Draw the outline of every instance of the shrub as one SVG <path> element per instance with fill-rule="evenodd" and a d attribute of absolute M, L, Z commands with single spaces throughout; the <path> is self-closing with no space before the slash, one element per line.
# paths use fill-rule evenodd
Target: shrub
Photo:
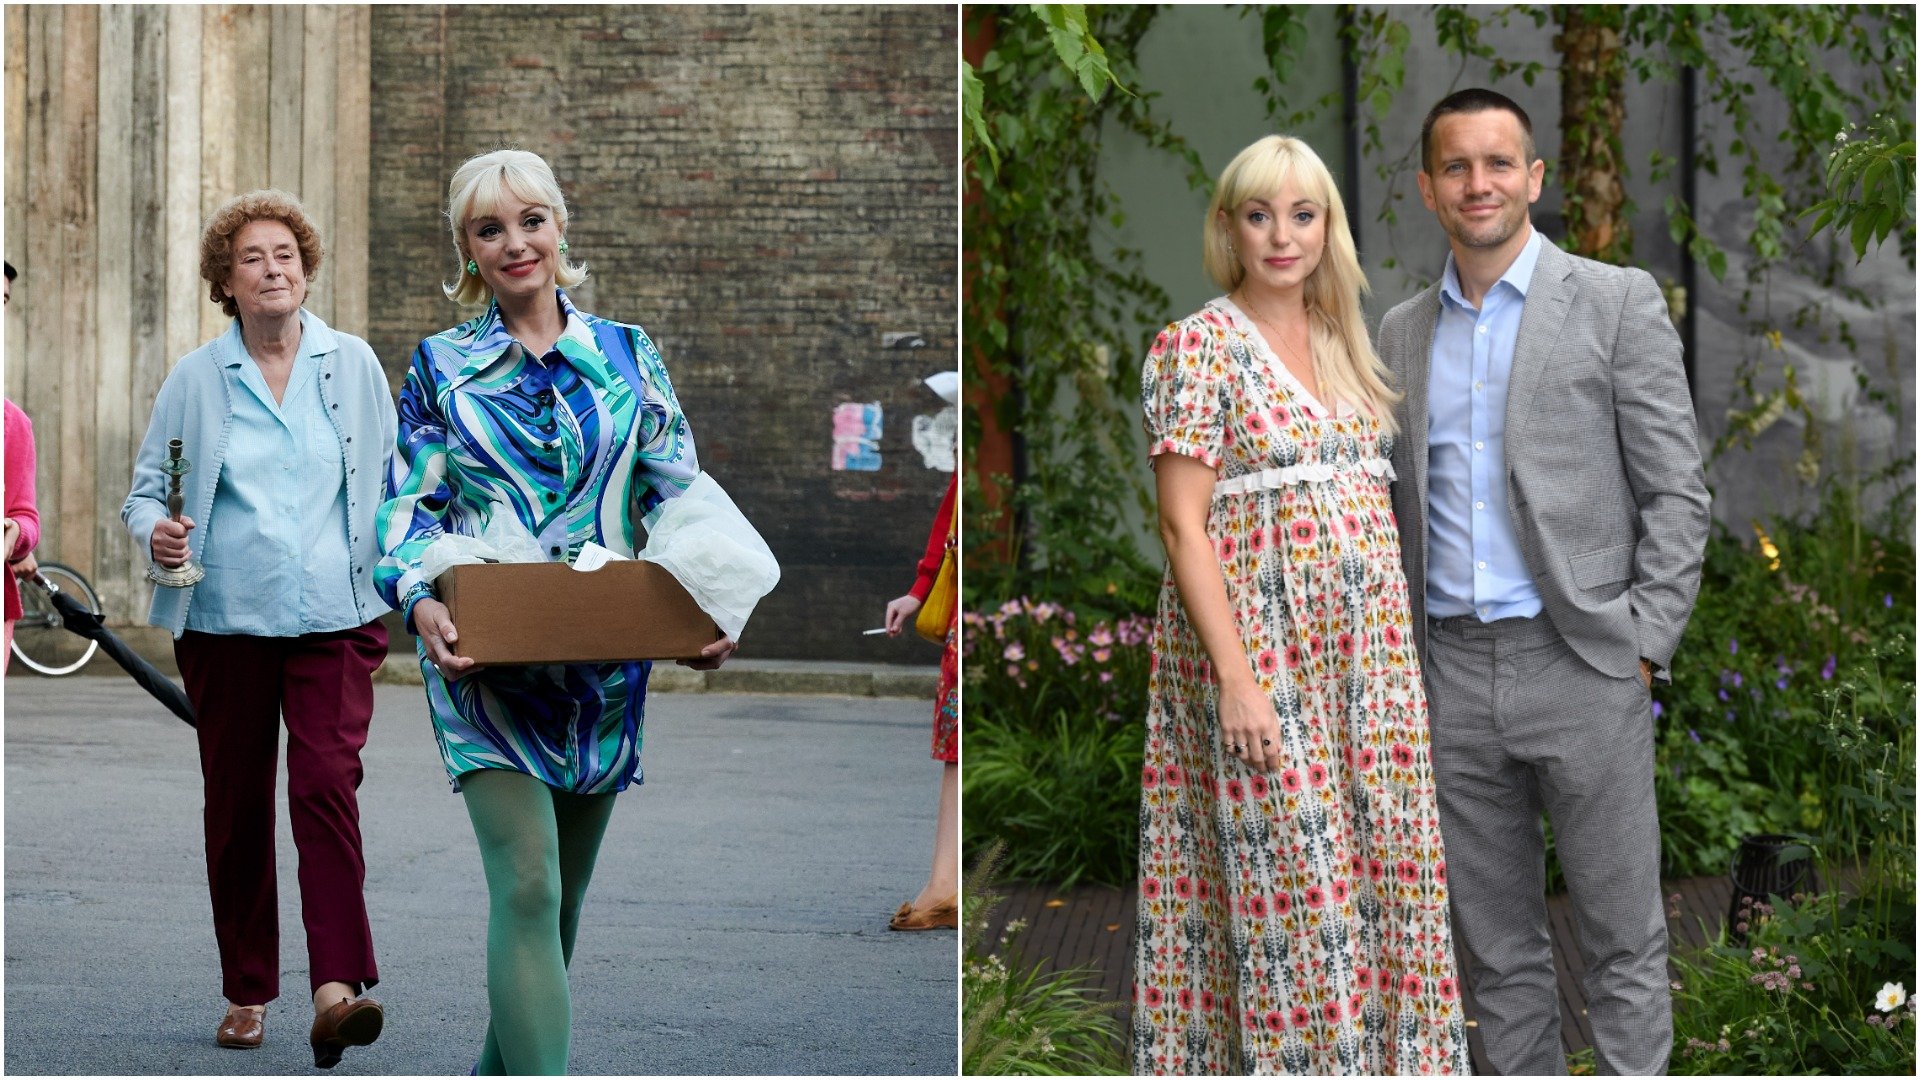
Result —
<path fill-rule="evenodd" d="M 1726 936 L 1695 957 L 1676 956 L 1674 1051 L 1669 1069 L 1676 1074 L 1816 1074 L 1915 1075 L 1914 1004 L 1904 993 L 1913 976 L 1913 894 L 1909 884 L 1903 902 L 1888 904 L 1892 891 L 1852 899 L 1833 892 L 1774 909 L 1763 903 L 1742 909 L 1751 934 L 1747 947 L 1732 946 Z M 1886 1009 L 1896 995 L 1881 990 L 1895 987 L 1902 1003 Z"/>

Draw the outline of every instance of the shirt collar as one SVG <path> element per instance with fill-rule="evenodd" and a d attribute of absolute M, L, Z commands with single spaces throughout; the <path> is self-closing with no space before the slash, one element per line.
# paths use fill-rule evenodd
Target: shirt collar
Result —
<path fill-rule="evenodd" d="M 564 320 L 563 329 L 554 346 L 583 376 L 603 387 L 607 386 L 610 377 L 591 328 L 563 290 L 556 288 L 556 295 Z M 469 344 L 466 348 L 466 360 L 450 382 L 455 385 L 470 380 L 502 357 L 515 342 L 501 318 L 497 300 L 492 300 L 485 313 L 476 320 Z"/>
<path fill-rule="evenodd" d="M 1503 275 L 1495 283 L 1496 288 L 1501 282 L 1509 285 L 1524 301 L 1544 240 L 1538 229 L 1532 229 L 1532 235 Z M 1441 284 L 1441 297 L 1457 306 L 1471 310 L 1473 306 L 1465 300 L 1459 281 L 1454 256 L 1449 251 Z"/>
<path fill-rule="evenodd" d="M 299 354 L 318 357 L 338 349 L 338 336 L 320 318 L 303 307 L 300 311 L 302 334 Z M 236 367 L 249 356 L 244 340 L 240 320 L 236 317 L 231 319 L 227 332 L 222 335 L 224 366 L 230 368 Z"/>

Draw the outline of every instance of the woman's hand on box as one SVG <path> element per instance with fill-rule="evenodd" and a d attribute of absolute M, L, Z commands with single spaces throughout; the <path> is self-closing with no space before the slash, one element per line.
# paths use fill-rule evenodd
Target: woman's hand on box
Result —
<path fill-rule="evenodd" d="M 737 643 L 731 638 L 723 637 L 702 649 L 700 659 L 681 659 L 675 662 L 681 665 L 700 670 L 711 670 L 719 668 L 737 649 Z"/>
<path fill-rule="evenodd" d="M 455 655 L 449 647 L 459 639 L 446 605 L 430 597 L 419 600 L 411 610 L 415 628 L 427 646 L 428 658 L 445 679 L 452 680 L 476 670 L 478 666 L 472 659 Z"/>

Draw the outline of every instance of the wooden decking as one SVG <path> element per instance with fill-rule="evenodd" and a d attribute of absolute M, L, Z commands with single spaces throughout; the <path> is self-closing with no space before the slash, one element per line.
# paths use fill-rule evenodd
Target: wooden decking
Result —
<path fill-rule="evenodd" d="M 1042 885 L 1018 883 L 1000 888 L 1006 900 L 993 912 L 986 941 L 997 942 L 1009 921 L 1023 920 L 1027 927 L 1014 940 L 1021 959 L 1050 971 L 1079 967 L 1091 968 L 1094 984 L 1106 999 L 1126 1004 L 1130 990 L 1136 890 L 1083 885 L 1063 890 Z M 1565 893 L 1548 898 L 1549 915 L 1561 1009 L 1563 1043 L 1570 1056 L 1592 1045 L 1581 982 L 1586 967 L 1574 942 L 1574 911 Z M 1724 877 L 1670 881 L 1662 891 L 1668 900 L 1668 928 L 1674 952 L 1696 948 L 1717 933 L 1732 900 L 1732 884 Z M 1474 1006 L 1470 994 L 1465 1000 L 1469 1026 L 1469 1038 L 1477 1072 L 1487 1071 L 1474 1020 Z"/>

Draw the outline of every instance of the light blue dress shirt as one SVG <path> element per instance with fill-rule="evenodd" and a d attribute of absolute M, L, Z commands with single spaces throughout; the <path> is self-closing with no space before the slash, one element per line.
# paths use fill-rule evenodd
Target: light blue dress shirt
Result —
<path fill-rule="evenodd" d="M 303 348 L 295 360 L 282 401 L 276 404 L 257 363 L 243 356 L 226 361 L 239 387 L 233 394 L 232 428 L 214 496 L 201 558 L 207 570 L 189 610 L 185 628 L 207 633 L 286 637 L 346 629 L 363 623 L 354 601 L 346 506 L 345 466 L 341 439 L 329 417 L 319 388 L 319 362 Z"/>
<path fill-rule="evenodd" d="M 1544 240 L 1536 230 L 1504 275 L 1490 288 L 1478 310 L 1464 300 L 1453 257 L 1448 257 L 1440 291 L 1441 305 L 1431 356 L 1429 383 L 1428 544 L 1427 609 L 1433 619 L 1476 614 L 1484 622 L 1537 615 L 1543 608 L 1518 544 L 1507 504 L 1504 444 L 1507 393 L 1515 344 L 1527 291 Z"/>

